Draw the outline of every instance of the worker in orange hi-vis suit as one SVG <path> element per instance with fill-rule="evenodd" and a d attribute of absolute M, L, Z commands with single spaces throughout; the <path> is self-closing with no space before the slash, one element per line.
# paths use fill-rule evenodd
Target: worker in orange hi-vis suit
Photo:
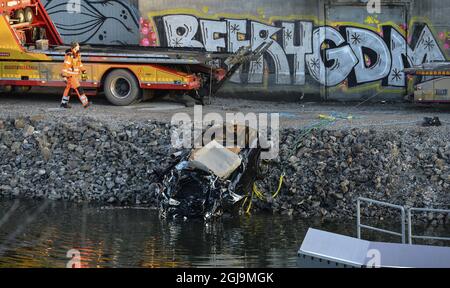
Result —
<path fill-rule="evenodd" d="M 64 92 L 61 104 L 61 108 L 70 108 L 72 107 L 68 104 L 70 99 L 70 93 L 71 89 L 74 89 L 78 96 L 84 108 L 90 107 L 90 103 L 87 98 L 83 89 L 80 85 L 78 78 L 81 71 L 82 75 L 82 79 L 86 81 L 86 70 L 81 62 L 80 47 L 79 43 L 73 42 L 71 45 L 71 49 L 67 50 L 66 53 L 64 63 L 64 67 L 62 71 L 62 75 L 64 79 L 67 84 Z"/>

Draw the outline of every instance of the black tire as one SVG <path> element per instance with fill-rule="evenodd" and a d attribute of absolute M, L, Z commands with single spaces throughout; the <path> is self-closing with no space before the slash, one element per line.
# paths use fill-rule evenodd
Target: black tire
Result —
<path fill-rule="evenodd" d="M 30 22 L 31 23 L 33 21 L 34 17 L 34 13 L 32 8 L 30 7 L 26 7 L 24 11 L 25 19 L 26 22 Z"/>
<path fill-rule="evenodd" d="M 3 86 L 2 92 L 7 93 L 11 93 L 13 90 L 14 89 L 13 86 L 9 85 L 4 85 L 6 86 Z"/>
<path fill-rule="evenodd" d="M 24 23 L 25 21 L 25 14 L 23 10 L 21 9 L 16 11 L 14 17 L 15 15 L 15 19 L 17 19 L 19 23 Z"/>
<path fill-rule="evenodd" d="M 141 94 L 141 90 L 138 82 L 136 78 L 132 73 L 127 70 L 121 69 L 117 69 L 119 70 L 114 70 L 108 74 L 105 80 L 104 86 L 104 90 L 106 97 L 111 104 L 118 106 L 126 106 L 131 104 L 140 98 Z"/>

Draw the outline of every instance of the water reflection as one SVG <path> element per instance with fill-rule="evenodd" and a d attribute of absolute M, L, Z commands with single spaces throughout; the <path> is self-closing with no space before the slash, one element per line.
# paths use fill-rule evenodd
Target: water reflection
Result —
<path fill-rule="evenodd" d="M 87 205 L 79 205 L 57 202 L 20 201 L 8 220 L 0 223 L 0 267 L 66 267 L 68 260 L 66 253 L 71 249 L 79 249 L 83 267 L 143 267 L 148 268 L 171 267 L 296 267 L 296 253 L 309 227 L 313 227 L 355 236 L 354 222 L 323 222 L 319 220 L 301 221 L 295 218 L 283 216 L 260 215 L 226 218 L 217 223 L 205 225 L 201 222 L 191 221 L 184 223 L 161 221 L 155 211 L 144 209 L 110 209 Z M 14 202 L 2 200 L 0 204 L 0 220 L 14 207 Z"/>

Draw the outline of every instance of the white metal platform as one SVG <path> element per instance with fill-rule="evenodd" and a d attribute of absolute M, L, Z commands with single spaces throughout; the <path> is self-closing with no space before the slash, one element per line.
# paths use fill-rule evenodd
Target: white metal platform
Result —
<path fill-rule="evenodd" d="M 356 268 L 373 267 L 374 263 L 376 267 L 387 268 L 450 268 L 450 248 L 443 247 L 376 242 L 368 241 L 314 229 L 310 228 L 298 252 L 298 266 L 305 268 L 343 268 L 352 267 Z M 375 255 L 379 255 L 379 261 L 374 260 Z"/>

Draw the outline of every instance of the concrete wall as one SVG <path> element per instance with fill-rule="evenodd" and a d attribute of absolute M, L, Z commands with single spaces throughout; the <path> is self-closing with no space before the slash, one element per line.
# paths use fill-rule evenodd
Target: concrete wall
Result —
<path fill-rule="evenodd" d="M 119 45 L 138 44 L 139 40 L 139 30 L 140 26 L 139 21 L 140 17 L 140 13 L 137 7 L 137 1 L 123 0 L 107 0 L 103 1 L 89 0 L 41 0 L 45 6 L 47 11 L 52 18 L 56 27 L 61 35 L 65 43 L 75 42 L 104 45 Z"/>
<path fill-rule="evenodd" d="M 249 64 L 240 71 L 224 89 L 227 94 L 242 94 L 264 98 L 289 98 L 297 99 L 305 95 L 315 99 L 359 100 L 364 99 L 403 99 L 408 87 L 407 77 L 401 71 L 406 67 L 425 62 L 446 60 L 450 52 L 450 25 L 447 19 L 450 9 L 444 1 L 434 0 L 412 0 L 382 1 L 380 14 L 369 14 L 363 1 L 293 0 L 228 0 L 224 1 L 210 0 L 139 0 L 137 4 L 140 12 L 140 30 L 139 40 L 135 40 L 137 14 L 127 24 L 133 30 L 119 31 L 123 25 L 113 22 L 120 18 L 122 1 L 104 1 L 101 11 L 110 13 L 109 30 L 103 28 L 88 40 L 98 42 L 102 29 L 106 31 L 108 43 L 118 42 L 135 43 L 139 41 L 142 46 L 193 47 L 210 51 L 223 51 L 234 52 L 242 46 L 258 47 L 263 41 L 274 41 L 269 51 L 263 58 Z M 56 13 L 51 13 L 54 18 L 62 17 Z M 73 0 L 84 2 L 98 2 L 89 0 Z M 62 0 L 48 0 L 48 2 L 57 2 Z M 91 29 L 82 35 L 90 33 L 95 29 Z"/>

